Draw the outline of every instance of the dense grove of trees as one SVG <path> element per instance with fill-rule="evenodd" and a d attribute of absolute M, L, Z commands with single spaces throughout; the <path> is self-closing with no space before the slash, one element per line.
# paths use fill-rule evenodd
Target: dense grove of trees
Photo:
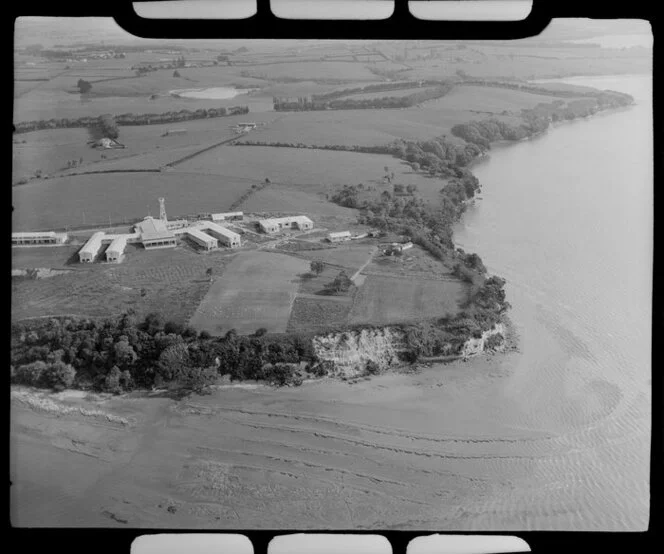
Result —
<path fill-rule="evenodd" d="M 218 108 L 198 109 L 194 111 L 185 109 L 175 112 L 136 114 L 128 113 L 114 116 L 116 123 L 121 126 L 161 124 L 217 117 L 245 114 L 250 111 L 246 105 L 226 108 L 222 107 Z M 99 117 L 88 116 L 75 119 L 66 118 L 56 119 L 27 121 L 15 123 L 15 133 L 21 133 L 44 129 L 69 128 L 87 128 L 97 125 Z"/>
<path fill-rule="evenodd" d="M 239 336 L 231 329 L 224 338 L 213 339 L 206 333 L 197 334 L 193 329 L 171 322 L 164 322 L 158 314 L 151 314 L 141 321 L 128 312 L 121 317 L 102 321 L 66 318 L 42 320 L 13 324 L 11 331 L 11 378 L 14 383 L 57 388 L 76 387 L 101 391 L 115 392 L 173 384 L 190 389 L 199 389 L 224 374 L 234 379 L 262 379 L 283 384 L 295 375 L 296 365 L 304 361 L 313 372 L 317 362 L 310 338 L 299 335 L 267 335 Z"/>
<path fill-rule="evenodd" d="M 455 125 L 452 129 L 452 134 L 480 147 L 485 150 L 489 149 L 491 142 L 502 140 L 515 141 L 531 137 L 547 130 L 551 122 L 571 120 L 592 115 L 602 110 L 629 105 L 634 101 L 630 95 L 608 91 L 603 91 L 598 93 L 574 94 L 574 96 L 584 96 L 566 103 L 560 100 L 549 103 L 539 103 L 534 108 L 522 110 L 521 122 L 517 125 L 508 123 L 492 118 Z"/>
<path fill-rule="evenodd" d="M 117 139 L 119 136 L 119 131 L 117 122 L 113 116 L 109 114 L 100 115 L 96 123 L 88 128 L 90 135 L 93 140 L 97 140 L 104 138 Z"/>
<path fill-rule="evenodd" d="M 341 91 L 330 93 L 323 98 L 319 96 L 300 98 L 296 101 L 285 101 L 278 98 L 274 99 L 274 111 L 303 111 L 363 109 L 389 109 L 410 107 L 421 103 L 425 101 L 440 98 L 448 94 L 454 86 L 452 82 L 447 82 L 432 88 L 426 88 L 405 96 L 389 96 L 370 98 L 353 98 L 353 94 L 372 91 L 365 90 L 372 86 L 386 87 L 386 84 L 374 85 L 356 89 L 348 89 L 355 92 L 346 92 L 342 96 Z M 413 87 L 412 83 L 408 87 L 391 85 L 390 90 Z"/>

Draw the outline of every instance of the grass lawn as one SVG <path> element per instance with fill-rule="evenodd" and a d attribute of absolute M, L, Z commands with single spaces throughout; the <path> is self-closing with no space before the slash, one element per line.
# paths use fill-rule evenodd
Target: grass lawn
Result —
<path fill-rule="evenodd" d="M 262 327 L 273 333 L 285 332 L 288 324 L 299 281 L 298 275 L 308 271 L 308 262 L 281 254 L 254 251 L 239 253 L 220 278 L 217 278 L 189 321 L 190 325 L 200 331 L 205 330 L 214 335 L 221 335 L 234 328 L 241 334 L 250 334 Z"/>
<path fill-rule="evenodd" d="M 354 324 L 372 323 L 383 324 L 416 320 L 445 315 L 453 315 L 459 311 L 459 304 L 465 297 L 466 285 L 457 281 L 430 280 L 369 275 L 356 294 L 349 321 Z"/>

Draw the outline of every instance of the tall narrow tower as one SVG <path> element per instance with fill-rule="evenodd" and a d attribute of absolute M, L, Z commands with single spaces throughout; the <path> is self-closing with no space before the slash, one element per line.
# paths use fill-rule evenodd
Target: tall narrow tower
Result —
<path fill-rule="evenodd" d="M 162 197 L 158 198 L 158 199 L 160 207 L 160 212 L 159 219 L 163 221 L 167 221 L 167 216 L 165 208 L 165 199 Z"/>

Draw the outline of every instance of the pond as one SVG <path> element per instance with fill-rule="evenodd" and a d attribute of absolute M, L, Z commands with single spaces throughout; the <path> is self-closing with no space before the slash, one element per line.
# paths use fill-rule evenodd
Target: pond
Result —
<path fill-rule="evenodd" d="M 237 96 L 247 94 L 259 89 L 239 89 L 232 87 L 207 87 L 209 88 L 191 89 L 179 89 L 170 91 L 170 94 L 185 98 L 220 100 L 233 98 Z"/>

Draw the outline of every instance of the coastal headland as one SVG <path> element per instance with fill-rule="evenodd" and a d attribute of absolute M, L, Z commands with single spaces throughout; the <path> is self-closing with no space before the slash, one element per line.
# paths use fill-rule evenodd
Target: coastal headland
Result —
<path fill-rule="evenodd" d="M 46 50 L 39 68 L 26 65 L 33 53 L 21 52 L 25 83 L 17 88 L 14 162 L 16 230 L 69 229 L 69 243 L 61 247 L 13 248 L 12 375 L 12 519 L 17 525 L 215 528 L 370 528 L 439 529 L 521 528 L 527 504 L 545 492 L 519 489 L 540 470 L 535 461 L 575 452 L 576 438 L 562 440 L 540 421 L 529 396 L 539 390 L 526 371 L 540 354 L 536 345 L 520 350 L 519 329 L 537 320 L 511 322 L 504 278 L 490 274 L 479 256 L 456 246 L 452 229 L 483 188 L 471 169 L 497 143 L 527 140 L 546 131 L 550 125 L 634 104 L 629 94 L 568 85 L 530 84 L 524 74 L 496 73 L 484 59 L 515 55 L 495 45 L 458 48 L 443 44 L 409 54 L 389 45 L 369 51 L 311 49 L 312 60 L 290 61 L 291 51 L 186 52 L 171 62 L 152 60 L 143 49 L 83 66 Z M 76 252 L 94 229 L 118 230 L 140 219 L 157 197 L 166 197 L 170 212 L 191 218 L 195 214 L 241 210 L 245 219 L 232 225 L 243 237 L 242 249 L 203 252 L 184 241 L 174 249 L 148 252 L 130 244 L 122 263 L 77 264 Z M 117 139 L 126 148 L 99 151 L 86 140 L 100 127 L 100 97 L 111 107 L 135 100 L 136 112 L 116 109 Z M 159 96 L 166 90 L 232 85 L 252 92 L 231 99 L 238 112 L 215 100 Z M 255 225 L 265 218 L 305 214 L 315 222 L 314 230 L 266 235 Z M 561 44 L 540 48 L 586 56 L 604 72 L 611 63 L 589 47 Z M 531 524 L 564 529 L 569 515 L 536 513 Z M 35 118 L 35 102 L 50 99 L 51 120 Z M 436 59 L 457 64 L 444 78 L 437 76 Z M 331 243 L 330 233 L 349 231 L 353 240 Z M 595 416 L 610 410 L 610 395 L 602 395 Z M 542 78 L 565 72 L 540 64 Z M 91 84 L 85 93 L 75 90 L 77 78 Z M 561 408 L 560 419 L 582 417 Z M 236 131 L 247 119 L 255 128 Z M 612 68 L 626 66 L 621 54 Z"/>

